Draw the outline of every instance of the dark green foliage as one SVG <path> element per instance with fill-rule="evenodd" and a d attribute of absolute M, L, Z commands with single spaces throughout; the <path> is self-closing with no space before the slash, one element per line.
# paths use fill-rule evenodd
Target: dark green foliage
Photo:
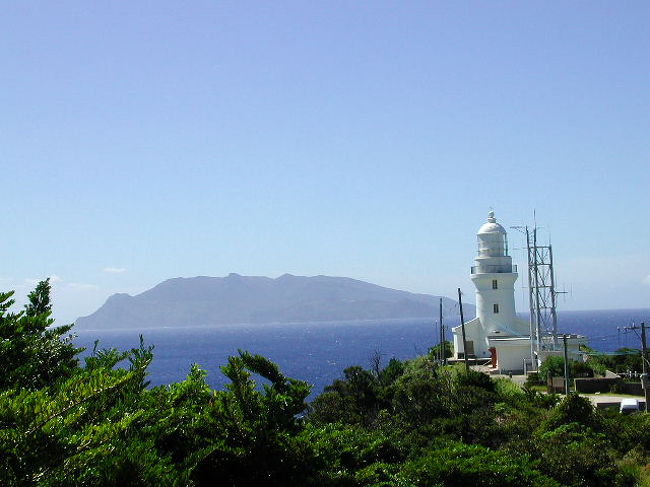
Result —
<path fill-rule="evenodd" d="M 313 460 L 316 464 L 318 473 L 315 485 L 323 486 L 336 485 L 372 485 L 367 483 L 383 475 L 380 471 L 384 467 L 397 471 L 396 465 L 404 461 L 406 453 L 399 447 L 399 442 L 390 436 L 376 430 L 368 430 L 358 425 L 331 424 L 319 427 L 308 424 L 301 435 L 313 448 Z"/>
<path fill-rule="evenodd" d="M 353 424 L 357 423 L 369 425 L 374 421 L 379 410 L 386 404 L 386 400 L 381 396 L 380 391 L 382 387 L 381 382 L 378 376 L 358 366 L 354 366 L 344 370 L 344 379 L 336 380 L 330 385 L 325 388 L 325 396 L 316 400 L 312 405 L 312 410 L 311 414 L 314 421 L 330 422 L 334 417 L 344 415 L 346 422 Z M 385 377 L 385 381 L 389 379 L 388 372 Z"/>
<path fill-rule="evenodd" d="M 615 485 L 616 471 L 614 459 L 610 453 L 609 444 L 605 435 L 594 431 L 580 423 L 567 423 L 538 436 L 536 445 L 541 462 L 540 464 L 543 471 L 563 481 L 567 486 L 584 487 L 607 487 Z"/>
<path fill-rule="evenodd" d="M 347 424 L 357 424 L 361 422 L 356 406 L 351 395 L 343 395 L 337 391 L 325 391 L 314 399 L 310 405 L 310 412 L 309 417 L 311 422 L 317 424 L 326 424 L 340 422 Z"/>
<path fill-rule="evenodd" d="M 300 426 L 296 416 L 306 409 L 305 399 L 310 391 L 310 386 L 303 382 L 284 377 L 275 364 L 263 357 L 240 351 L 239 356 L 231 357 L 227 366 L 222 367 L 223 372 L 231 381 L 227 391 L 215 392 L 205 418 L 209 434 L 210 452 L 200 461 L 191 477 L 201 486 L 211 479 L 220 478 L 223 485 L 281 485 L 298 483 L 307 476 L 306 466 L 309 462 L 310 451 L 295 435 L 299 432 Z M 253 372 L 271 383 L 265 384 L 261 393 L 249 376 Z"/>
<path fill-rule="evenodd" d="M 571 393 L 564 398 L 551 412 L 547 419 L 541 424 L 540 428 L 545 431 L 552 430 L 560 426 L 575 423 L 599 430 L 602 428 L 602 418 L 596 411 L 590 400 L 575 393 Z"/>
<path fill-rule="evenodd" d="M 74 347 L 70 333 L 72 325 L 52 327 L 51 308 L 49 301 L 49 283 L 47 279 L 39 283 L 35 291 L 29 295 L 30 302 L 23 311 L 16 313 L 8 311 L 14 303 L 13 292 L 0 293 L 0 361 L 4 370 L 0 377 L 0 389 L 19 387 L 35 389 L 47 386 L 71 376 L 78 364 L 76 355 L 82 350 Z"/>
<path fill-rule="evenodd" d="M 589 356 L 587 363 L 591 369 L 602 374 L 607 370 L 619 373 L 625 373 L 630 371 L 634 371 L 638 372 L 642 371 L 642 367 L 641 351 L 637 349 L 625 348 L 621 348 L 616 350 L 614 354 L 593 354 Z"/>
<path fill-rule="evenodd" d="M 561 487 L 560 483 L 542 474 L 537 468 L 537 463 L 524 456 L 515 456 L 476 445 L 468 445 L 461 443 L 454 443 L 444 448 L 433 450 L 406 464 L 403 469 L 397 476 L 398 480 L 396 485 L 426 487 L 430 486 L 461 487 L 475 486 L 480 487 Z"/>
<path fill-rule="evenodd" d="M 139 391 L 147 367 L 151 359 L 150 351 L 140 354 L 133 354 L 130 369 L 108 369 L 101 367 L 90 370 L 77 370 L 71 377 L 51 388 L 44 388 L 34 391 L 27 389 L 10 389 L 2 392 L 0 402 L 0 444 L 3 452 L 0 478 L 12 479 L 11 485 L 75 485 L 94 484 L 98 478 L 106 479 L 116 477 L 114 485 L 118 485 L 126 479 L 133 479 L 132 473 L 120 480 L 118 470 L 107 463 L 101 468 L 108 452 L 113 451 L 125 462 L 118 462 L 119 466 L 125 465 L 129 450 L 123 440 L 144 416 L 145 411 L 138 407 L 134 391 Z M 159 473 L 159 463 L 140 465 L 143 475 L 147 475 L 145 467 L 153 469 L 152 478 Z"/>
<path fill-rule="evenodd" d="M 548 356 L 544 361 L 539 368 L 538 374 L 540 378 L 543 381 L 544 385 L 549 377 L 564 377 L 564 358 L 559 356 Z"/>
<path fill-rule="evenodd" d="M 0 295 L 0 349 L 4 362 L 10 366 L 0 388 L 0 477 L 2 485 L 93 486 L 226 485 L 268 485 L 305 484 L 312 474 L 312 449 L 299 435 L 302 428 L 299 416 L 305 409 L 310 385 L 284 376 L 275 364 L 263 357 L 243 352 L 229 361 L 222 371 L 232 380 L 225 391 L 211 391 L 205 382 L 205 373 L 195 365 L 185 381 L 165 387 L 147 389 L 146 370 L 152 359 L 152 347 L 145 347 L 141 336 L 140 347 L 127 351 L 95 348 L 81 368 L 76 358 L 79 351 L 68 340 L 58 340 L 70 327 L 51 328 L 49 293 L 49 283 L 44 280 L 30 296 L 30 304 L 20 313 L 9 313 L 12 292 Z M 251 374 L 263 379 L 262 389 L 257 388 Z"/>
<path fill-rule="evenodd" d="M 441 342 L 442 343 L 429 348 L 428 354 L 430 359 L 434 360 L 439 359 L 441 350 L 443 350 L 445 358 L 449 358 L 453 356 L 453 347 L 452 343 L 448 341 Z"/>
<path fill-rule="evenodd" d="M 381 386 L 386 387 L 390 386 L 404 373 L 405 369 L 404 363 L 392 357 L 387 366 L 379 372 L 378 377 L 379 382 Z"/>
<path fill-rule="evenodd" d="M 570 370 L 571 378 L 582 377 L 594 377 L 594 369 L 587 363 L 583 361 L 570 361 Z"/>
<path fill-rule="evenodd" d="M 559 396 L 522 389 L 506 379 L 492 380 L 486 375 L 473 371 L 466 373 L 462 367 L 440 367 L 425 356 L 403 364 L 400 376 L 389 386 L 374 384 L 371 397 L 375 400 L 362 403 L 364 411 L 376 411 L 372 422 L 359 421 L 359 404 L 351 390 L 360 377 L 367 377 L 358 368 L 335 383 L 333 387 L 314 401 L 313 422 L 321 434 L 323 450 L 330 452 L 328 463 L 335 468 L 321 485 L 409 485 L 462 486 L 467 485 L 630 486 L 645 475 L 645 470 L 632 458 L 647 458 L 623 456 L 633 449 L 641 431 L 650 431 L 645 424 L 638 423 L 640 415 L 632 421 L 638 424 L 628 426 L 631 417 L 614 416 L 607 418 L 595 410 L 588 399 L 573 394 L 559 402 Z M 395 455 L 365 457 L 360 454 L 377 441 L 375 435 L 389 439 Z M 346 440 L 344 447 L 337 439 L 354 437 L 354 441 Z M 337 456 L 341 449 L 347 453 Z"/>
<path fill-rule="evenodd" d="M 113 350 L 96 352 L 87 362 L 90 366 L 76 371 L 72 377 L 53 388 L 44 388 L 36 391 L 9 389 L 0 394 L 0 478 L 9 479 L 9 485 L 129 485 L 146 486 L 169 485 L 212 485 L 214 479 L 220 479 L 220 485 L 283 485 L 287 482 L 299 484 L 308 477 L 312 449 L 297 436 L 301 428 L 296 415 L 306 408 L 304 401 L 309 392 L 308 384 L 284 377 L 273 363 L 262 357 L 243 352 L 232 358 L 223 371 L 233 380 L 226 391 L 212 392 L 205 383 L 205 373 L 194 365 L 185 382 L 146 390 L 146 369 L 152 358 L 151 349 L 142 346 L 123 354 Z M 260 392 L 250 377 L 251 371 L 270 381 Z M 128 368 L 112 368 L 121 359 L 129 362 Z"/>
<path fill-rule="evenodd" d="M 283 376 L 277 365 L 261 356 L 241 351 L 221 369 L 231 382 L 222 391 L 212 391 L 206 383 L 206 373 L 194 364 L 185 381 L 148 389 L 147 370 L 154 354 L 141 337 L 140 346 L 126 351 L 95 348 L 80 366 L 66 327 L 52 328 L 49 282 L 43 281 L 29 297 L 30 302 L 21 313 L 10 313 L 11 293 L 0 294 L 0 358 L 11 366 L 0 380 L 0 486 L 229 486 L 408 487 L 414 486 L 584 487 L 649 485 L 650 423 L 647 415 L 624 415 L 596 411 L 588 400 L 575 394 L 565 398 L 521 388 L 506 379 L 493 380 L 487 375 L 461 367 L 442 366 L 428 355 L 404 362 L 393 359 L 382 370 L 378 360 L 372 370 L 351 366 L 313 402 L 306 417 L 309 384 Z M 562 362 L 549 362 L 547 374 Z"/>
<path fill-rule="evenodd" d="M 439 369 L 427 360 L 417 364 L 409 364 L 404 374 L 396 381 L 392 396 L 391 411 L 407 424 L 415 426 L 429 423 L 435 419 L 448 414 L 453 406 L 450 401 L 454 387 L 452 381 L 438 376 Z"/>
<path fill-rule="evenodd" d="M 39 282 L 34 290 L 28 294 L 29 303 L 25 307 L 25 312 L 26 316 L 36 316 L 44 314 L 50 314 L 52 310 L 51 299 L 50 301 L 51 286 L 48 278 Z"/>
<path fill-rule="evenodd" d="M 564 358 L 560 356 L 549 356 L 544 361 L 539 368 L 538 375 L 541 383 L 546 384 L 548 377 L 564 377 Z M 585 362 L 570 360 L 569 363 L 569 374 L 570 378 L 581 377 L 592 377 L 594 374 L 594 369 Z"/>
<path fill-rule="evenodd" d="M 530 387 L 538 385 L 544 385 L 544 382 L 540 376 L 538 372 L 533 372 L 528 374 L 526 378 L 525 385 L 528 387 Z"/>
<path fill-rule="evenodd" d="M 457 375 L 457 379 L 459 387 L 475 387 L 483 389 L 489 392 L 494 392 L 495 388 L 495 384 L 493 380 L 487 375 L 483 373 L 472 370 L 470 370 L 466 373 Z"/>

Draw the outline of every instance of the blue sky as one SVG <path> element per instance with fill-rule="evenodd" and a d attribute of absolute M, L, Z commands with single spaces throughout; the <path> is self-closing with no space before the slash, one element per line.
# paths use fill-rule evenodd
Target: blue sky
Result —
<path fill-rule="evenodd" d="M 473 292 L 468 274 L 475 252 L 475 234 L 491 206 L 504 226 L 532 224 L 533 213 L 553 238 L 558 282 L 572 292 L 560 301 L 560 309 L 650 307 L 649 206 L 650 103 L 649 6 L 645 1 L 615 2 L 392 2 L 375 0 L 371 2 L 222 2 L 7 2 L 0 17 L 0 164 L 4 237 L 0 242 L 0 287 L 24 295 L 37 279 L 54 275 L 56 318 L 66 322 L 93 311 L 113 292 L 138 293 L 169 277 L 237 273 L 275 277 L 284 273 L 342 275 L 401 289 L 453 296 L 457 287 Z M 511 247 L 522 247 L 521 236 L 511 231 Z M 524 263 L 520 250 L 513 251 L 516 262 Z"/>

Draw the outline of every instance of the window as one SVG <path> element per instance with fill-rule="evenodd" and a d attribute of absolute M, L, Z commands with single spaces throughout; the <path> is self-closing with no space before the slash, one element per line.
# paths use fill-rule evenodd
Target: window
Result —
<path fill-rule="evenodd" d="M 498 314 L 499 312 L 499 305 L 495 303 L 494 305 L 493 303 L 493 310 L 494 314 Z"/>
<path fill-rule="evenodd" d="M 492 280 L 492 289 L 498 289 L 498 283 L 496 279 L 494 280 Z"/>

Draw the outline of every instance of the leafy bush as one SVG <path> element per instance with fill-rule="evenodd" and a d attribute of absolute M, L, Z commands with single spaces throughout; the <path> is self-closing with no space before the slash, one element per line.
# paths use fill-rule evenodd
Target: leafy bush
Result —
<path fill-rule="evenodd" d="M 594 370 L 602 373 L 606 370 L 610 370 L 614 372 L 621 373 L 632 371 L 640 372 L 642 368 L 641 350 L 628 348 L 619 348 L 612 354 L 590 354 L 587 364 Z"/>
<path fill-rule="evenodd" d="M 564 377 L 564 358 L 560 356 L 548 356 L 540 366 L 538 372 L 539 377 L 543 384 L 546 384 L 549 377 Z M 580 377 L 591 377 L 594 375 L 594 371 L 591 365 L 581 361 L 569 360 L 569 374 L 571 378 Z"/>
<path fill-rule="evenodd" d="M 576 393 L 571 393 L 564 398 L 551 412 L 547 419 L 540 425 L 541 430 L 546 431 L 552 430 L 560 426 L 575 423 L 583 425 L 597 430 L 601 430 L 603 426 L 602 416 L 597 411 L 589 399 Z"/>
<path fill-rule="evenodd" d="M 454 443 L 443 449 L 433 450 L 418 459 L 408 462 L 397 476 L 396 485 L 424 487 L 428 486 L 463 487 L 469 486 L 490 487 L 562 487 L 559 483 L 541 473 L 537 468 L 537 463 L 524 456 L 517 456 L 475 445 L 467 445 L 460 443 Z"/>
<path fill-rule="evenodd" d="M 564 361 L 563 357 L 557 356 L 548 356 L 542 363 L 539 368 L 538 373 L 540 378 L 543 382 L 545 384 L 549 377 L 564 377 Z"/>
<path fill-rule="evenodd" d="M 532 372 L 527 375 L 525 383 L 526 386 L 529 387 L 540 385 L 544 385 L 545 383 L 538 372 Z"/>
<path fill-rule="evenodd" d="M 439 344 L 429 348 L 428 355 L 431 360 L 436 360 L 440 355 L 441 350 L 443 350 L 445 358 L 449 358 L 453 356 L 453 344 L 449 341 L 445 341 L 441 344 Z"/>
<path fill-rule="evenodd" d="M 541 461 L 540 468 L 546 473 L 560 479 L 570 487 L 609 487 L 615 485 L 617 470 L 615 466 L 614 458 L 610 455 L 610 445 L 605 434 L 598 433 L 581 423 L 574 422 L 563 424 L 554 429 L 539 435 L 537 445 Z"/>
<path fill-rule="evenodd" d="M 97 349 L 80 364 L 67 327 L 53 328 L 49 313 L 49 287 L 45 281 L 30 296 L 30 304 L 20 313 L 9 313 L 12 293 L 0 294 L 0 356 L 9 367 L 0 381 L 0 477 L 3 486 L 196 486 L 229 485 L 263 487 L 293 485 L 326 487 L 451 486 L 512 486 L 557 487 L 565 483 L 571 486 L 627 486 L 648 481 L 649 416 L 597 412 L 586 399 L 574 394 L 560 401 L 557 395 L 540 394 L 504 379 L 496 380 L 475 371 L 466 372 L 463 364 L 442 367 L 426 355 L 403 363 L 393 358 L 385 369 L 351 367 L 312 402 L 308 416 L 303 417 L 310 385 L 284 376 L 276 364 L 263 357 L 241 351 L 221 369 L 230 381 L 224 390 L 212 391 L 206 383 L 206 372 L 193 364 L 185 381 L 149 389 L 146 372 L 153 357 L 152 347 L 141 346 L 127 351 Z M 562 365 L 561 358 L 547 363 L 547 374 Z"/>
<path fill-rule="evenodd" d="M 35 291 L 29 294 L 29 303 L 24 310 L 17 313 L 8 312 L 15 302 L 12 298 L 13 292 L 0 293 L 0 360 L 4 370 L 0 377 L 0 389 L 15 388 L 27 388 L 34 390 L 68 378 L 73 374 L 78 364 L 77 355 L 83 350 L 75 347 L 72 342 L 73 337 L 69 332 L 73 325 L 53 327 L 54 321 L 51 317 L 51 307 L 49 303 L 49 280 L 39 282 Z"/>

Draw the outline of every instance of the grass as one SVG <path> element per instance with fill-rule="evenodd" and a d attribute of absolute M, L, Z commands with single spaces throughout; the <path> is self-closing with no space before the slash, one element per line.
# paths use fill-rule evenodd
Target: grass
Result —
<path fill-rule="evenodd" d="M 547 386 L 543 385 L 530 385 L 525 387 L 529 388 L 527 389 L 537 392 L 547 392 Z"/>
<path fill-rule="evenodd" d="M 645 396 L 641 395 L 635 395 L 619 393 L 609 392 L 603 392 L 599 394 L 593 393 L 579 393 L 583 396 L 589 397 L 594 396 L 594 397 L 603 396 L 608 396 L 626 398 L 642 398 Z"/>

